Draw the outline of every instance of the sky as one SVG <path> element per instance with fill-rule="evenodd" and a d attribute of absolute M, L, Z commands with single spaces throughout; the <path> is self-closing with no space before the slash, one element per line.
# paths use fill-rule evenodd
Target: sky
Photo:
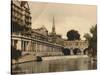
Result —
<path fill-rule="evenodd" d="M 85 33 L 89 33 L 90 28 L 95 25 L 97 24 L 97 7 L 94 5 L 86 5 L 72 4 L 52 3 L 36 2 L 29 2 L 30 9 L 32 18 L 32 28 L 36 28 L 34 29 L 42 27 L 44 25 L 47 29 L 50 33 L 51 32 L 53 23 L 53 15 L 55 19 L 55 23 L 56 33 L 62 35 L 63 38 L 67 38 L 66 35 L 69 30 L 73 29 L 78 31 L 81 36 L 81 39 L 84 40 L 83 36 Z"/>

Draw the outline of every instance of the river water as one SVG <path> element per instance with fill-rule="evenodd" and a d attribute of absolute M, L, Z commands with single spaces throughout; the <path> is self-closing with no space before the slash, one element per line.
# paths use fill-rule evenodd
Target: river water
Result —
<path fill-rule="evenodd" d="M 45 59 L 45 61 L 37 62 L 29 62 L 13 65 L 12 66 L 12 73 L 38 73 L 53 72 L 57 72 L 70 71 L 74 71 L 85 70 L 89 70 L 96 69 L 96 62 L 91 62 L 89 58 L 78 58 L 76 59 L 70 59 L 56 60 L 50 60 L 46 61 Z"/>

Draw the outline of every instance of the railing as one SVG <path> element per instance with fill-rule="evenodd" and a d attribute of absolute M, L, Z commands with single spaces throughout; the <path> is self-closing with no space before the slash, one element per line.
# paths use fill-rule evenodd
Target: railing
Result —
<path fill-rule="evenodd" d="M 22 55 L 27 55 L 40 56 L 62 56 L 64 54 L 61 52 L 34 52 L 24 51 L 23 50 Z"/>

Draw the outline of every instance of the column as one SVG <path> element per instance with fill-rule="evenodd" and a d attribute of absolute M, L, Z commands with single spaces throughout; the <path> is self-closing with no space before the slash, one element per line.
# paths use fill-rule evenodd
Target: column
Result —
<path fill-rule="evenodd" d="M 30 51 L 33 52 L 32 47 L 32 40 L 30 40 Z"/>
<path fill-rule="evenodd" d="M 46 52 L 47 48 L 45 44 L 44 43 L 43 47 L 44 50 L 42 51 Z"/>
<path fill-rule="evenodd" d="M 53 49 L 53 47 L 51 47 L 52 52 L 54 52 Z"/>
<path fill-rule="evenodd" d="M 13 45 L 17 50 L 17 44 L 18 40 L 13 40 Z"/>
<path fill-rule="evenodd" d="M 34 52 L 35 46 L 34 47 L 34 42 L 32 40 L 32 46 L 31 44 L 32 48 L 32 52 Z"/>
<path fill-rule="evenodd" d="M 25 41 L 25 50 L 28 51 L 28 41 Z"/>
<path fill-rule="evenodd" d="M 37 42 L 37 54 L 39 51 L 39 42 Z"/>
<path fill-rule="evenodd" d="M 50 47 L 50 52 L 52 52 L 51 45 Z"/>
<path fill-rule="evenodd" d="M 30 40 L 28 45 L 28 49 L 32 52 L 32 41 Z"/>
<path fill-rule="evenodd" d="M 79 54 L 84 55 L 84 49 L 80 49 L 81 51 L 81 53 Z"/>
<path fill-rule="evenodd" d="M 50 46 L 50 55 L 52 55 L 52 46 Z"/>
<path fill-rule="evenodd" d="M 29 49 L 28 51 L 28 46 L 29 42 L 27 41 L 25 41 L 25 49 L 28 53 Z"/>
<path fill-rule="evenodd" d="M 38 43 L 38 47 L 36 48 L 38 48 L 38 52 L 40 52 L 40 43 Z"/>
<path fill-rule="evenodd" d="M 74 49 L 70 49 L 70 54 L 73 55 L 74 55 L 73 50 Z"/>
<path fill-rule="evenodd" d="M 14 46 L 14 41 L 15 40 L 11 39 L 11 46 Z"/>
<path fill-rule="evenodd" d="M 37 41 L 36 43 L 36 49 L 35 50 L 37 54 Z"/>
<path fill-rule="evenodd" d="M 17 50 L 21 50 L 21 40 L 18 40 L 18 42 L 16 44 L 17 47 L 16 48 Z"/>
<path fill-rule="evenodd" d="M 42 52 L 42 49 L 41 44 L 40 42 L 39 47 L 40 52 Z"/>
<path fill-rule="evenodd" d="M 39 54 L 39 42 L 36 41 L 36 56 L 40 55 Z"/>
<path fill-rule="evenodd" d="M 36 52 L 36 42 L 34 40 L 33 45 L 32 47 L 34 52 Z"/>
<path fill-rule="evenodd" d="M 25 41 L 23 39 L 23 51 L 25 51 Z"/>
<path fill-rule="evenodd" d="M 25 41 L 21 40 L 22 44 L 21 42 L 21 48 L 23 52 L 24 50 L 24 42 Z"/>
<path fill-rule="evenodd" d="M 44 51 L 45 55 L 47 55 L 48 49 L 48 47 L 45 43 L 44 47 Z"/>
<path fill-rule="evenodd" d="M 43 50 L 44 48 L 44 52 L 47 52 L 47 45 L 44 45 Z"/>

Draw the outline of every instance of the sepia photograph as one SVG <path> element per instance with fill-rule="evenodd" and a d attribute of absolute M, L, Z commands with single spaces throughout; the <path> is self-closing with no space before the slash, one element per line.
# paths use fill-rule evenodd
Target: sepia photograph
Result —
<path fill-rule="evenodd" d="M 31 1 L 11 0 L 11 74 L 15 75 L 16 74 L 29 74 L 42 73 L 61 72 L 77 71 L 92 70 L 96 70 L 97 68 L 97 20 L 97 6 L 95 5 L 77 4 L 63 3 L 43 2 Z"/>

